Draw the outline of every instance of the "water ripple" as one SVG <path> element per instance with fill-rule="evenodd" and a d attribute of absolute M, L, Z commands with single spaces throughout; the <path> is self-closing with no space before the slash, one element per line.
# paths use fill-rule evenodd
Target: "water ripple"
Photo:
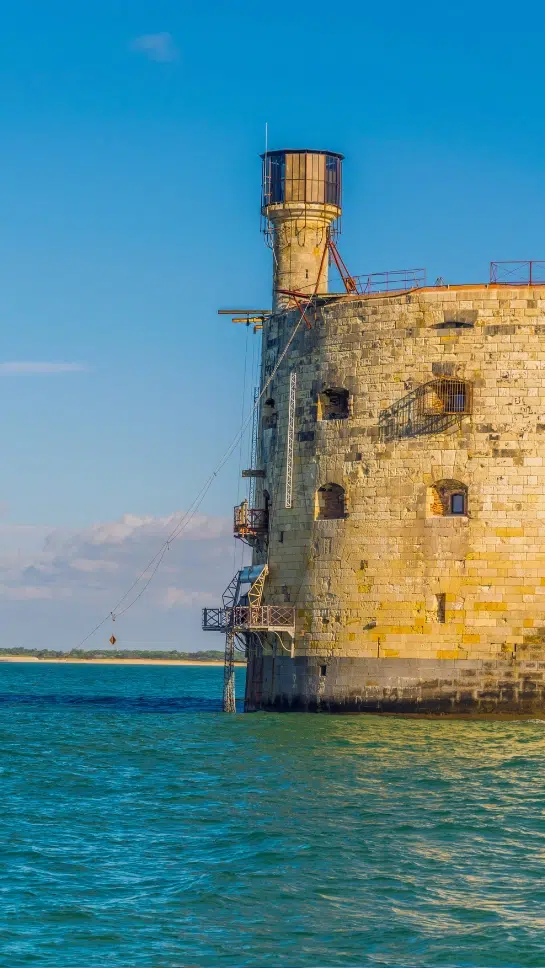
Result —
<path fill-rule="evenodd" d="M 485 723 L 402 720 L 375 717 L 282 715 L 223 716 L 219 713 L 223 670 L 182 667 L 14 667 L 3 668 L 0 701 L 1 860 L 0 895 L 0 963 L 13 968 L 180 968 L 312 968 L 316 965 L 441 968 L 528 968 L 543 965 L 545 840 L 545 733 L 542 722 Z"/>

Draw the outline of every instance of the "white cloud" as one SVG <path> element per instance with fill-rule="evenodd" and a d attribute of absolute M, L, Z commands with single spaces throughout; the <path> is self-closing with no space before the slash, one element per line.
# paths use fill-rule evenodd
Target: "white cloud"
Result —
<path fill-rule="evenodd" d="M 118 570 L 118 564 L 114 562 L 80 558 L 69 561 L 69 566 L 76 571 L 91 573 L 101 571 L 106 571 L 110 572 Z"/>
<path fill-rule="evenodd" d="M 160 32 L 152 34 L 142 35 L 134 39 L 131 45 L 131 49 L 136 52 L 143 54 L 153 61 L 162 63 L 171 62 L 177 59 L 179 55 L 172 35 L 167 32 Z"/>
<path fill-rule="evenodd" d="M 169 586 L 161 597 L 160 603 L 168 608 L 178 607 L 205 606 L 210 600 L 210 593 L 195 591 L 189 592 L 182 588 Z"/>
<path fill-rule="evenodd" d="M 50 588 L 29 585 L 22 587 L 4 585 L 0 585 L 0 598 L 9 601 L 50 600 L 57 597 L 65 597 L 62 595 L 56 595 L 54 590 Z"/>
<path fill-rule="evenodd" d="M 186 518 L 183 511 L 160 518 L 126 514 L 117 521 L 100 522 L 78 531 L 26 527 L 19 525 L 0 525 L 0 599 L 53 598 L 68 596 L 80 601 L 102 599 L 111 607 L 146 567 L 175 529 Z M 221 595 L 224 568 L 233 557 L 228 552 L 232 542 L 230 523 L 228 519 L 200 514 L 194 516 L 177 539 L 171 543 L 164 557 L 164 564 L 154 576 L 148 595 L 155 608 L 188 607 Z M 151 569 L 143 576 L 142 583 L 149 577 Z M 141 589 L 137 585 L 134 595 Z"/>
<path fill-rule="evenodd" d="M 74 530 L 0 522 L 0 646 L 14 644 L 62 649 L 74 648 L 100 620 L 108 615 L 184 518 L 184 511 L 161 517 L 127 514 L 114 521 L 98 522 L 85 529 Z M 201 633 L 200 607 L 221 605 L 221 595 L 240 563 L 238 554 L 236 567 L 233 562 L 233 542 L 230 518 L 200 514 L 193 517 L 179 538 L 172 542 L 149 586 L 135 604 L 122 616 L 121 611 L 137 597 L 151 574 L 149 569 L 118 608 L 114 631 L 120 648 L 129 647 L 137 640 L 151 649 L 165 642 L 180 649 L 222 648 L 221 637 Z M 110 620 L 85 646 L 106 645 L 113 628 Z"/>
<path fill-rule="evenodd" d="M 0 363 L 0 375 L 5 374 L 54 374 L 72 372 L 83 372 L 88 369 L 85 365 L 77 363 L 30 362 L 28 361 L 20 361 L 18 362 L 8 362 Z"/>

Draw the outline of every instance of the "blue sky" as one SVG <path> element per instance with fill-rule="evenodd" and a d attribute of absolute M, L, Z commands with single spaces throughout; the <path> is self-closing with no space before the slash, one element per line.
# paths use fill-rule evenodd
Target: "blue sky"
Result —
<path fill-rule="evenodd" d="M 255 3 L 71 2 L 18 0 L 18 5 L 4 5 L 0 38 L 0 121 L 2 133 L 0 263 L 1 268 L 0 441 L 3 457 L 0 484 L 0 600 L 4 602 L 0 633 L 6 644 L 74 645 L 154 550 L 174 514 L 186 509 L 240 423 L 244 354 L 254 355 L 253 337 L 215 314 L 222 305 L 268 306 L 270 299 L 270 254 L 259 234 L 259 158 L 268 121 L 270 147 L 326 147 L 346 154 L 342 253 L 352 273 L 421 266 L 451 282 L 486 280 L 490 259 L 545 258 L 544 222 L 543 7 L 530 2 L 519 18 L 510 6 L 493 3 L 444 5 L 296 3 L 284 8 Z M 126 618 L 119 644 L 141 641 L 203 646 L 196 609 L 205 593 L 214 603 L 234 563 L 224 521 L 237 497 L 237 453 L 202 505 L 204 531 L 222 534 L 220 558 L 213 540 L 185 542 L 174 567 Z M 92 545 L 110 563 L 103 569 L 76 564 Z M 130 514 L 129 538 L 118 539 L 119 522 Z"/>

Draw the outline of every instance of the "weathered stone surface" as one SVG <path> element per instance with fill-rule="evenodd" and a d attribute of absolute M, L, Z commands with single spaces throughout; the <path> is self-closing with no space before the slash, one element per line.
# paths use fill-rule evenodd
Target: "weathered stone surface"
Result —
<path fill-rule="evenodd" d="M 491 670 L 485 670 L 483 662 L 461 663 L 451 660 L 351 659 L 301 656 L 292 660 L 286 655 L 252 657 L 248 670 L 247 711 L 262 709 L 292 711 L 351 713 L 356 712 L 455 716 L 510 717 L 545 716 L 545 688 L 543 681 L 521 663 L 496 662 Z"/>
<path fill-rule="evenodd" d="M 312 329 L 301 326 L 268 392 L 274 399 L 279 421 L 274 431 L 263 430 L 260 447 L 266 478 L 258 483 L 272 498 L 266 603 L 296 603 L 294 660 L 281 649 L 274 635 L 263 638 L 263 659 L 249 663 L 247 707 L 372 708 L 430 710 L 503 708 L 510 713 L 534 713 L 543 703 L 543 681 L 522 664 L 545 657 L 545 287 L 489 287 L 484 285 L 355 298 L 325 299 L 311 316 Z M 387 438 L 381 428 L 381 413 L 403 411 L 405 398 L 413 395 L 418 404 L 419 389 L 440 374 L 472 385 L 472 413 L 428 426 L 407 406 L 409 423 Z M 292 509 L 284 508 L 289 373 L 297 370 L 297 412 Z M 297 312 L 274 315 L 264 329 L 264 341 L 275 341 L 264 356 L 263 380 L 270 374 L 297 321 Z M 317 395 L 331 386 L 350 390 L 350 413 L 345 420 L 317 420 Z M 467 515 L 440 516 L 434 486 L 439 482 L 459 482 L 467 492 Z M 344 487 L 346 517 L 334 520 L 317 519 L 317 490 L 327 483 Z M 328 667 L 325 684 L 315 670 L 321 663 Z M 438 621 L 440 598 L 444 595 L 444 621 Z M 446 321 L 472 324 L 439 328 Z M 485 663 L 490 665 L 488 686 L 484 682 Z"/>

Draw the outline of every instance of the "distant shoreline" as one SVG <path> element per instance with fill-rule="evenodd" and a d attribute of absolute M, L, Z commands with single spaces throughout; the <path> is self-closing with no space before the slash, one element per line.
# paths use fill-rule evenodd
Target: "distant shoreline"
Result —
<path fill-rule="evenodd" d="M 42 658 L 34 656 L 0 655 L 0 662 L 10 662 L 60 664 L 123 665 L 153 665 L 202 667 L 209 666 L 221 666 L 224 664 L 219 660 L 162 659 L 134 658 L 121 659 L 107 658 L 81 659 L 72 657 L 68 658 Z M 235 662 L 237 666 L 244 667 L 247 663 L 241 662 Z"/>

